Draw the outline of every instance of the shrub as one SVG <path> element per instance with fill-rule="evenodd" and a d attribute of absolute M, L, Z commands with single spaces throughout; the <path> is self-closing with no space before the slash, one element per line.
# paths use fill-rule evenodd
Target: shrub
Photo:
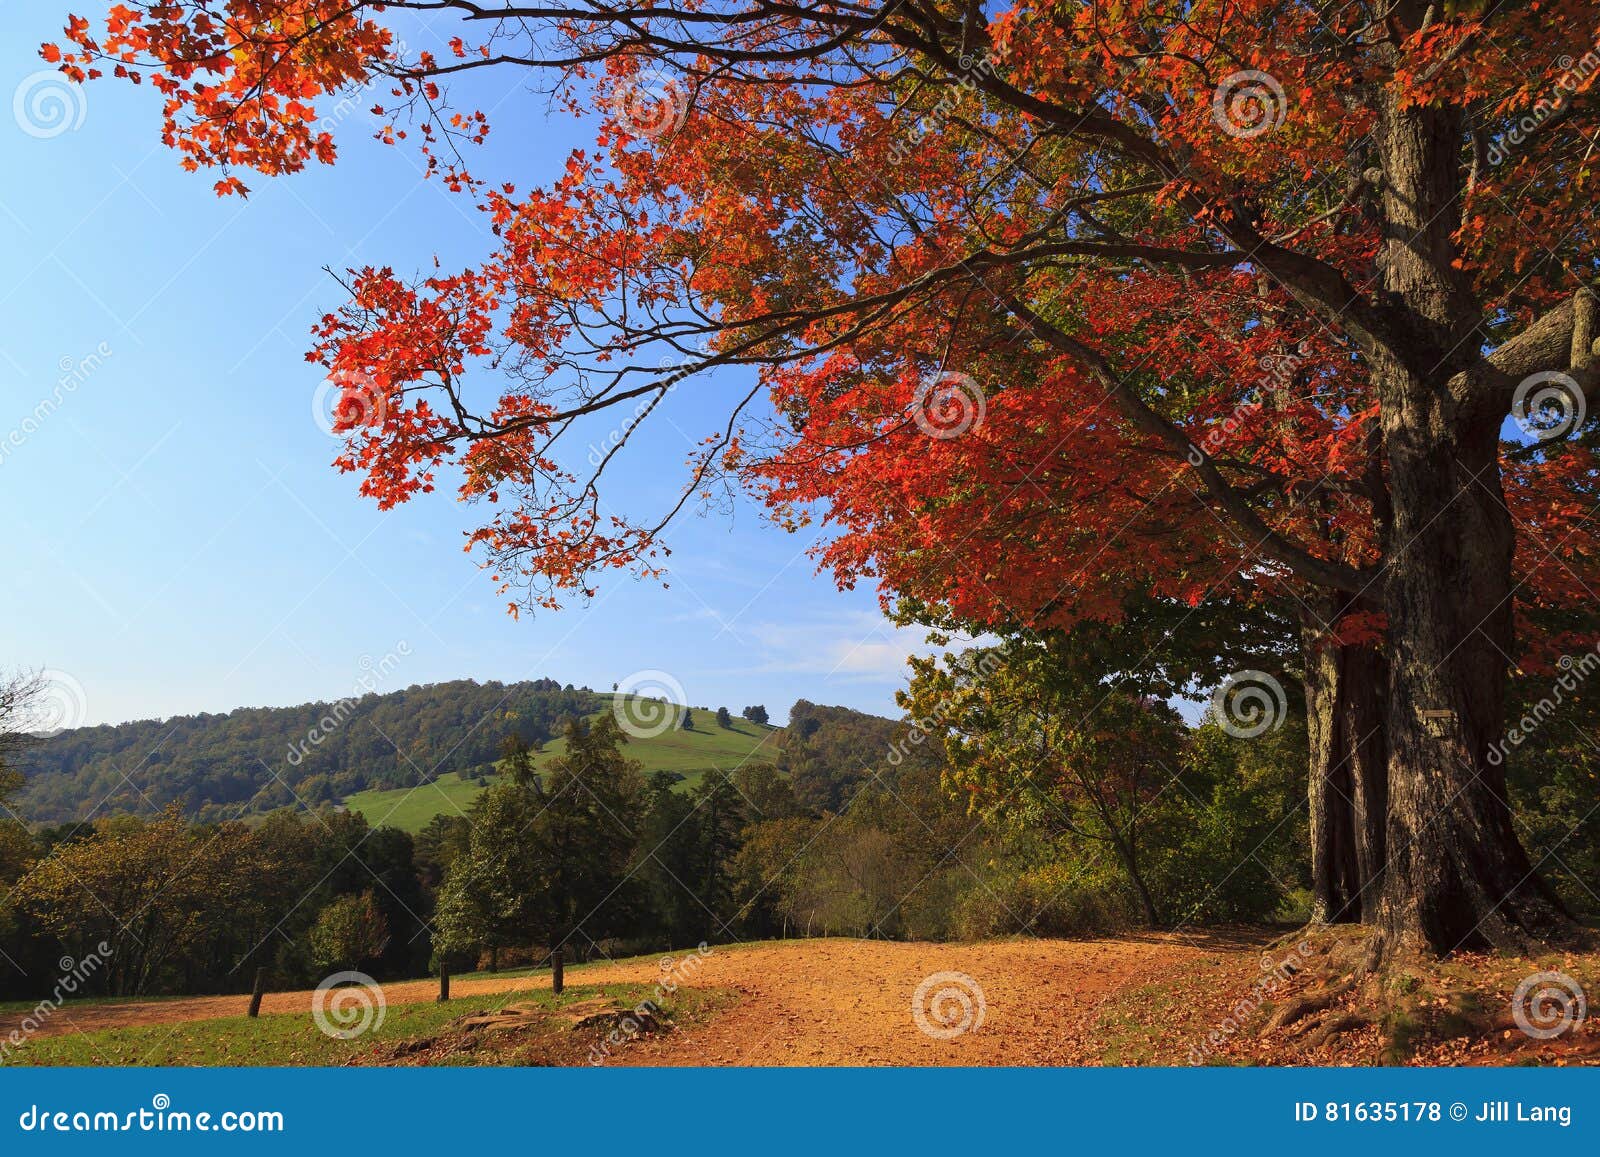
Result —
<path fill-rule="evenodd" d="M 1029 933 L 1042 936 L 1075 937 L 1121 931 L 1141 923 L 1138 906 L 1126 887 L 1109 871 L 1061 862 L 1030 868 L 1011 874 L 998 874 L 969 889 L 958 902 L 952 915 L 952 932 L 958 939 L 977 939 Z"/>

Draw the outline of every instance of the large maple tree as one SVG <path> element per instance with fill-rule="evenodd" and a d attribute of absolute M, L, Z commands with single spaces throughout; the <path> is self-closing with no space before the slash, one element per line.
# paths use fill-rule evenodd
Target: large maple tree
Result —
<path fill-rule="evenodd" d="M 1570 927 L 1517 841 L 1498 761 L 1508 667 L 1548 657 L 1564 640 L 1517 638 L 1518 613 L 1565 600 L 1593 574 L 1594 463 L 1583 417 L 1597 378 L 1590 140 L 1596 127 L 1597 11 L 1583 0 L 1351 3 L 876 0 L 808 5 L 752 0 L 521 4 L 467 0 L 195 0 L 116 5 L 102 26 L 77 17 L 46 56 L 80 79 L 108 71 L 156 86 L 164 96 L 166 137 L 190 168 L 218 168 L 220 193 L 245 192 L 241 169 L 282 175 L 337 156 L 318 105 L 378 80 L 388 139 L 420 141 L 432 174 L 482 203 L 498 243 L 476 266 L 408 280 L 383 267 L 350 271 L 350 303 L 320 325 L 312 354 L 343 387 L 344 466 L 384 505 L 429 489 L 446 464 L 464 470 L 463 496 L 493 505 L 471 540 L 505 581 L 548 603 L 609 565 L 655 571 L 669 510 L 630 520 L 600 506 L 604 470 L 667 395 L 718 369 L 755 367 L 757 383 L 691 462 L 683 502 L 731 469 L 756 484 L 787 519 L 828 518 L 826 564 L 979 624 L 1059 628 L 1117 616 L 1131 594 L 1189 603 L 1255 597 L 1296 608 L 1312 706 L 1314 852 L 1323 912 L 1371 919 L 1392 951 L 1525 944 Z M 488 120 L 447 106 L 450 76 L 479 69 L 533 70 L 596 125 L 594 149 L 572 154 L 561 178 L 532 192 L 482 184 L 461 160 Z M 558 442 L 588 416 L 609 412 L 621 425 L 593 468 L 567 466 Z M 461 18 L 431 49 L 402 49 L 396 23 L 418 14 Z M 783 421 L 749 418 L 763 389 Z"/>

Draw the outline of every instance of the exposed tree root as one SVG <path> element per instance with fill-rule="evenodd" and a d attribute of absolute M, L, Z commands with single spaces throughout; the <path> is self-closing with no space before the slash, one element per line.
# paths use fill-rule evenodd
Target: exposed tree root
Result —
<path fill-rule="evenodd" d="M 1339 1035 L 1374 1026 L 1384 1007 L 1382 975 L 1387 963 L 1383 936 L 1370 927 L 1313 925 L 1286 939 L 1293 941 L 1301 966 L 1295 980 L 1305 986 L 1273 1010 L 1258 1033 L 1258 1039 L 1280 1038 L 1294 1041 L 1293 1052 L 1303 1055 L 1316 1053 Z"/>
<path fill-rule="evenodd" d="M 1299 966 L 1289 970 L 1280 960 L 1277 973 L 1289 979 L 1264 1007 L 1264 1019 L 1256 1036 L 1271 1057 L 1291 1063 L 1312 1063 L 1329 1048 L 1347 1060 L 1371 1064 L 1470 1063 L 1469 1058 L 1534 1054 L 1547 1063 L 1584 1063 L 1600 1053 L 1600 1044 L 1578 1024 L 1558 1042 L 1537 1041 L 1510 1015 L 1513 992 L 1525 977 L 1554 965 L 1511 954 L 1463 954 L 1442 961 L 1370 926 L 1311 926 L 1273 943 L 1270 954 L 1283 952 Z M 1377 1029 L 1376 1034 L 1345 1045 L 1333 1041 L 1364 1029 Z M 1560 961 L 1560 969 L 1582 972 L 1582 961 L 1569 955 Z"/>
<path fill-rule="evenodd" d="M 1300 996 L 1279 1007 L 1262 1028 L 1258 1036 L 1264 1038 L 1290 1027 L 1313 1013 L 1323 1012 L 1355 987 L 1357 977 L 1349 977 L 1342 981 L 1334 983 L 1314 993 Z M 1291 1030 L 1291 1035 L 1296 1035 L 1310 1025 Z"/>
<path fill-rule="evenodd" d="M 1331 1013 L 1320 1021 L 1315 1035 L 1311 1036 L 1307 1047 L 1314 1051 L 1323 1047 L 1334 1037 L 1342 1033 L 1370 1026 L 1373 1022 L 1369 1017 L 1353 1011 L 1343 1010 Z"/>
<path fill-rule="evenodd" d="M 1381 951 L 1373 929 L 1342 925 L 1329 928 L 1313 926 L 1264 944 L 1259 956 L 1245 953 L 1212 961 L 1215 966 L 1110 999 L 1097 1027 L 1110 1041 L 1100 1049 L 1101 1063 L 1156 1063 L 1290 1065 L 1361 1065 L 1600 1064 L 1600 1020 L 1591 1007 L 1600 988 L 1600 955 L 1546 952 L 1536 957 L 1465 951 L 1444 959 L 1397 950 Z M 1560 993 L 1588 993 L 1588 1016 L 1576 1000 L 1560 1001 Z"/>

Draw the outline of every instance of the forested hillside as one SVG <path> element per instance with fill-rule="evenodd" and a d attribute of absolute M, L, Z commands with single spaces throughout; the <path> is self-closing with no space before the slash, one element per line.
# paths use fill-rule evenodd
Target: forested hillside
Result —
<path fill-rule="evenodd" d="M 822 706 L 800 699 L 791 710 L 789 722 L 781 737 L 777 766 L 790 777 L 797 800 L 811 811 L 841 811 L 863 782 L 889 758 L 898 723 L 842 707 Z"/>
<path fill-rule="evenodd" d="M 16 762 L 29 780 L 19 799 L 29 821 L 57 823 L 124 813 L 151 814 L 175 803 L 192 818 L 215 819 L 260 812 L 295 803 L 324 804 L 365 789 L 412 786 L 435 774 L 472 771 L 494 763 L 503 739 L 513 731 L 533 745 L 557 735 L 565 718 L 593 713 L 602 703 L 592 691 L 544 679 L 513 683 L 461 680 L 338 701 L 175 717 L 66 730 L 30 748 Z"/>

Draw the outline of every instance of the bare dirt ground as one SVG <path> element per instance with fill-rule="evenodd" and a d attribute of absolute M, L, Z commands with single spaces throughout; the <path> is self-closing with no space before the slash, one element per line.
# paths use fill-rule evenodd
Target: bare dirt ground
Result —
<path fill-rule="evenodd" d="M 1217 940 L 1153 935 L 1136 938 L 1083 941 L 1027 940 L 977 944 L 915 944 L 836 940 L 777 946 L 707 958 L 694 981 L 738 989 L 742 999 L 702 1028 L 644 1040 L 622 1053 L 614 1063 L 653 1065 L 1054 1065 L 1085 1063 L 1084 1035 L 1092 1030 L 1102 1004 L 1124 989 L 1150 983 L 1218 954 Z M 922 981 L 939 973 L 965 973 L 982 995 L 982 1020 L 977 1020 L 976 992 L 954 977 L 931 982 L 921 1003 L 928 1025 L 938 1033 L 968 1027 L 945 1040 L 920 1028 L 912 1004 Z M 1221 951 L 1255 957 L 1255 948 L 1230 940 Z"/>
<path fill-rule="evenodd" d="M 613 1058 L 612 1063 L 655 1065 L 1053 1065 L 1092 1062 L 1092 1034 L 1101 1009 L 1120 993 L 1231 959 L 1254 960 L 1264 937 L 1151 935 L 1084 941 L 1025 940 L 974 944 L 913 944 L 833 939 L 715 948 L 680 981 L 685 987 L 733 991 L 738 998 L 703 1025 L 636 1041 Z M 228 996 L 64 1007 L 46 1022 L 46 1034 L 194 1021 L 242 1015 L 249 998 Z M 573 968 L 568 984 L 658 983 L 663 977 L 660 961 L 654 959 Z M 452 984 L 452 1001 L 468 1011 L 472 996 L 548 987 L 548 975 L 459 979 Z M 384 997 L 390 1005 L 429 1002 L 437 995 L 436 981 L 384 984 Z M 311 992 L 269 993 L 263 1013 L 310 1013 Z M 918 1023 L 913 1001 L 925 979 L 943 973 L 965 974 L 933 979 L 922 990 L 923 1029 Z M 0 1014 L 0 1037 L 19 1025 L 24 1014 Z"/>

